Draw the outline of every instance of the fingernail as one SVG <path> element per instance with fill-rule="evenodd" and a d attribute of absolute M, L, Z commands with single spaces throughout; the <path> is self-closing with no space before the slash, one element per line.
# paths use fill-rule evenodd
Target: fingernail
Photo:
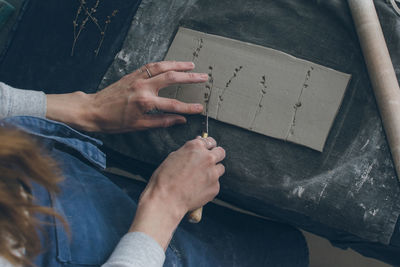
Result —
<path fill-rule="evenodd" d="M 209 80 L 207 79 L 209 78 L 208 74 L 207 74 L 204 73 L 199 76 L 203 79 Z"/>
<path fill-rule="evenodd" d="M 199 111 L 202 111 L 203 109 L 203 105 L 201 104 L 195 104 L 195 109 Z"/>
<path fill-rule="evenodd" d="M 191 62 L 193 68 L 195 68 L 195 63 L 193 62 Z"/>

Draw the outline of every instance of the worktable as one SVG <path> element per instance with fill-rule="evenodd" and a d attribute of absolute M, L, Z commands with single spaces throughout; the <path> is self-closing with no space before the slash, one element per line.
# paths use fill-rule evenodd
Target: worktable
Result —
<path fill-rule="evenodd" d="M 240 40 L 276 49 L 290 54 L 352 75 L 352 79 L 322 153 L 297 145 L 267 137 L 210 119 L 210 135 L 227 150 L 226 173 L 221 179 L 220 199 L 244 209 L 275 220 L 291 224 L 306 230 L 326 237 L 339 246 L 352 248 L 366 255 L 376 257 L 394 264 L 400 264 L 400 235 L 398 218 L 400 213 L 400 189 L 357 37 L 346 1 L 250 0 L 246 1 L 234 0 L 166 0 L 160 1 L 142 0 L 120 52 L 121 45 L 127 29 L 121 31 L 117 36 L 120 40 L 106 45 L 102 59 L 88 59 L 83 52 L 71 59 L 67 53 L 38 61 L 31 55 L 41 48 L 22 46 L 11 46 L 0 65 L 0 80 L 17 87 L 37 89 L 49 92 L 69 92 L 77 89 L 93 93 L 99 84 L 100 89 L 148 62 L 162 60 L 179 26 Z M 189 116 L 187 125 L 128 134 L 101 136 L 110 155 L 109 164 L 140 174 L 147 178 L 153 169 L 171 152 L 202 132 L 203 116 Z M 400 62 L 400 29 L 396 26 L 400 19 L 389 4 L 382 0 L 375 0 L 376 5 L 398 78 Z M 64 68 L 64 76 L 51 68 L 52 78 L 45 74 L 45 67 L 63 63 L 66 59 L 71 68 Z M 15 40 L 24 41 L 23 30 L 16 31 Z M 29 71 L 25 71 L 20 61 L 29 64 Z M 86 63 L 85 69 L 71 67 Z M 48 38 L 43 36 L 42 48 Z M 126 14 L 125 22 L 130 15 Z"/>

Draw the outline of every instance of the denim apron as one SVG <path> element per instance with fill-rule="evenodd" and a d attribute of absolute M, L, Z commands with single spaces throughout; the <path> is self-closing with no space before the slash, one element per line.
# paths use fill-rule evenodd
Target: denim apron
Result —
<path fill-rule="evenodd" d="M 140 191 L 135 183 L 125 183 L 124 190 L 117 186 L 100 171 L 106 167 L 106 156 L 99 148 L 101 142 L 83 134 L 61 123 L 33 117 L 14 117 L 0 121 L 0 126 L 15 127 L 33 136 L 59 164 L 64 179 L 59 185 L 61 193 L 57 195 L 51 194 L 41 186 L 34 184 L 31 192 L 39 205 L 51 207 L 67 220 L 70 234 L 54 217 L 42 216 L 38 218 L 47 223 L 39 229 L 44 251 L 35 260 L 35 265 L 46 267 L 71 266 L 99 266 L 105 262 L 113 251 L 122 236 L 128 231 L 134 216 Z M 164 266 L 303 266 L 308 266 L 308 250 L 304 239 L 300 232 L 292 227 L 247 216 L 213 205 L 206 205 L 203 221 L 195 226 L 184 221 L 177 229 L 166 253 L 166 260 Z M 133 196 L 129 196 L 124 192 L 135 192 Z"/>

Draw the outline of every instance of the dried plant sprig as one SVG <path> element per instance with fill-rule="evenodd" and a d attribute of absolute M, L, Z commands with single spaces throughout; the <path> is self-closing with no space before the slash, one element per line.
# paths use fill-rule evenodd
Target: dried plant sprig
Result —
<path fill-rule="evenodd" d="M 100 3 L 100 0 L 96 1 L 93 7 L 89 8 L 87 4 L 86 0 L 79 0 L 79 5 L 74 21 L 73 19 L 74 38 L 71 51 L 71 56 L 73 56 L 75 50 L 76 44 L 89 19 L 94 23 L 99 31 L 101 37 L 97 48 L 94 52 L 96 57 L 98 56 L 99 52 L 104 41 L 105 35 L 107 31 L 108 27 L 111 22 L 112 18 L 116 16 L 119 10 L 114 10 L 107 18 L 104 25 L 103 29 L 100 25 L 98 19 L 94 15 L 97 11 L 98 7 Z M 79 24 L 79 19 L 81 16 L 84 12 L 82 21 Z"/>
<path fill-rule="evenodd" d="M 95 51 L 96 58 L 98 56 L 99 52 L 104 40 L 106 32 L 110 23 L 111 23 L 112 18 L 115 17 L 118 12 L 118 10 L 114 10 L 110 16 L 107 16 L 107 21 L 106 19 L 104 29 L 101 33 L 101 39 L 99 43 L 98 47 Z"/>

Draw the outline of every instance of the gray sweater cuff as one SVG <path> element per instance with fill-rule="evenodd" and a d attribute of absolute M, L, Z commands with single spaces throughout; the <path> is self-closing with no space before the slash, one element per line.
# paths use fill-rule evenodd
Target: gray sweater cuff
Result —
<path fill-rule="evenodd" d="M 158 243 L 152 238 L 144 233 L 140 232 L 133 232 L 125 235 L 121 240 L 109 259 L 102 267 L 160 267 L 164 265 L 165 255 L 164 251 Z"/>
<path fill-rule="evenodd" d="M 42 92 L 27 90 L 16 89 L 9 86 L 5 84 L 0 82 L 0 119 L 8 117 L 17 116 L 25 116 L 46 117 L 46 95 Z"/>

